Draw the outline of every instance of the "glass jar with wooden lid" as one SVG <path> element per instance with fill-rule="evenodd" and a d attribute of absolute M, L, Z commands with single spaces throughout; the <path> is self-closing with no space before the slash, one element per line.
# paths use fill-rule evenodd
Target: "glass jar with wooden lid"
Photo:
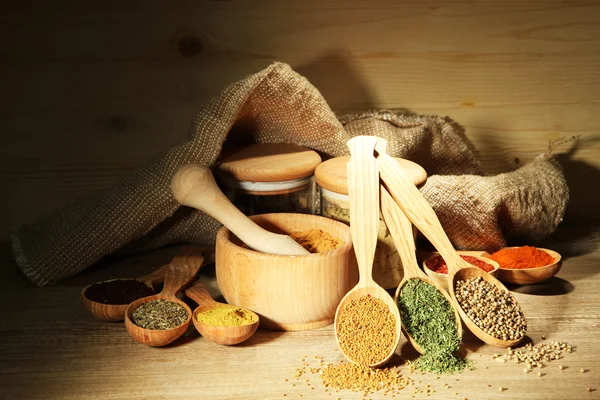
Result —
<path fill-rule="evenodd" d="M 347 163 L 351 157 L 336 157 L 322 163 L 316 168 L 315 175 L 316 182 L 320 190 L 320 212 L 323 216 L 350 224 L 348 188 L 347 183 Z M 386 289 L 396 288 L 404 276 L 401 261 L 390 234 L 380 213 L 380 220 L 378 239 L 373 268 L 373 278 L 380 285 Z M 396 158 L 396 160 L 412 182 L 419 185 L 426 181 L 427 176 L 426 172 L 420 165 L 408 160 Z"/>
<path fill-rule="evenodd" d="M 277 144 L 255 144 L 228 151 L 226 156 L 219 161 L 215 169 L 215 175 L 222 190 L 233 203 L 244 213 L 248 215 L 285 212 L 315 214 L 315 193 L 314 172 L 316 167 L 322 162 L 318 153 L 310 149 L 292 144 L 279 143 Z"/>

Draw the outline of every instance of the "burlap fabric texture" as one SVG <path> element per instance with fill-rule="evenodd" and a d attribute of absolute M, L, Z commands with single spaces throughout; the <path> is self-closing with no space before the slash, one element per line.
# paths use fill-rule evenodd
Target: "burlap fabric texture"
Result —
<path fill-rule="evenodd" d="M 451 122 L 443 118 L 407 115 L 389 110 L 337 117 L 315 87 L 285 64 L 275 63 L 266 69 L 228 86 L 219 95 L 198 111 L 186 142 L 147 162 L 113 187 L 78 200 L 32 225 L 19 227 L 13 231 L 12 240 L 16 261 L 24 273 L 37 285 L 43 286 L 77 274 L 104 256 L 120 251 L 144 251 L 177 242 L 212 244 L 220 225 L 205 214 L 178 204 L 170 193 L 170 180 L 179 167 L 188 163 L 214 165 L 225 142 L 293 143 L 315 149 L 326 158 L 348 154 L 346 140 L 357 135 L 376 135 L 387 139 L 389 154 L 415 161 L 427 170 L 429 178 L 421 191 L 436 211 L 455 247 L 467 249 L 497 249 L 513 236 L 540 239 L 552 233 L 563 216 L 568 199 L 568 189 L 560 167 L 548 157 L 542 157 L 516 171 L 496 176 L 483 177 L 479 163 Z"/>

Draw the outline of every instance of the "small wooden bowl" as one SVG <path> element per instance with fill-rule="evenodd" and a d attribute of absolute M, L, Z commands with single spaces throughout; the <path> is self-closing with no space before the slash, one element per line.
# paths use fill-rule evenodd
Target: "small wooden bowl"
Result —
<path fill-rule="evenodd" d="M 175 297 L 158 294 L 139 299 L 130 304 L 125 313 L 125 322 L 126 328 L 132 338 L 145 345 L 156 347 L 164 346 L 172 342 L 181 336 L 187 329 L 191 320 L 192 312 L 187 304 Z M 185 322 L 178 326 L 170 329 L 160 330 L 156 330 L 146 329 L 136 325 L 133 321 L 133 313 L 138 307 L 147 302 L 151 301 L 161 299 L 175 302 L 184 307 L 187 312 L 187 317 Z"/>
<path fill-rule="evenodd" d="M 433 280 L 437 283 L 444 289 L 449 292 L 447 274 L 442 274 L 434 271 L 428 268 L 426 264 L 432 258 L 441 255 L 437 252 L 433 252 L 435 253 L 430 253 L 430 255 L 426 257 L 422 264 L 424 272 Z M 460 255 L 466 255 L 474 257 L 489 264 L 495 268 L 488 273 L 496 278 L 499 273 L 499 264 L 496 262 L 481 255 L 486 253 L 485 252 L 479 251 L 456 251 Z"/>
<path fill-rule="evenodd" d="M 86 290 L 93 285 L 89 285 L 81 290 L 81 297 L 85 308 L 97 319 L 105 321 L 123 321 L 125 317 L 125 312 L 130 303 L 124 304 L 105 304 L 91 300 L 86 297 Z M 127 281 L 128 280 L 137 280 L 135 279 L 122 279 L 121 278 L 108 280 L 102 282 L 107 282 L 119 280 Z M 141 281 L 151 288 L 153 286 L 147 282 Z"/>
<path fill-rule="evenodd" d="M 239 239 L 224 227 L 218 232 L 216 240 L 216 274 L 220 290 L 228 303 L 254 311 L 259 315 L 261 328 L 289 331 L 314 329 L 333 323 L 337 306 L 348 291 L 358 283 L 358 270 L 352 244 L 350 227 L 343 223 L 319 216 L 304 214 L 280 213 L 257 215 L 250 217 L 256 223 L 269 231 L 286 234 L 313 229 L 320 229 L 343 241 L 344 245 L 328 252 L 295 256 L 267 254 L 244 248 Z"/>
<path fill-rule="evenodd" d="M 541 282 L 551 278 L 557 274 L 561 268 L 562 264 L 562 258 L 560 254 L 552 250 L 541 248 L 537 248 L 552 256 L 554 260 L 551 264 L 542 267 L 522 269 L 511 269 L 499 268 L 498 279 L 503 282 L 521 285 L 532 284 Z M 516 247 L 508 247 L 512 249 Z"/>

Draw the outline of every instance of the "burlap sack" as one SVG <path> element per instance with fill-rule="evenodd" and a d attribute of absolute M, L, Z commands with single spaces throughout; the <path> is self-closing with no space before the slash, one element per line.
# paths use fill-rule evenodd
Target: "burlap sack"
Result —
<path fill-rule="evenodd" d="M 356 135 L 376 135 L 387 139 L 389 152 L 393 156 L 408 158 L 424 166 L 430 176 L 422 192 L 435 209 L 452 241 L 458 248 L 496 248 L 502 246 L 507 238 L 518 236 L 541 238 L 553 232 L 563 215 L 568 197 L 566 182 L 558 166 L 549 159 L 539 159 L 515 172 L 493 177 L 483 177 L 477 160 L 450 122 L 441 118 L 403 115 L 389 110 L 337 118 L 315 87 L 285 64 L 275 63 L 259 73 L 232 84 L 196 114 L 188 141 L 147 162 L 112 188 L 78 200 L 40 221 L 13 230 L 12 240 L 16 261 L 22 270 L 32 281 L 41 286 L 75 275 L 106 255 L 118 252 L 147 250 L 178 242 L 213 244 L 219 223 L 200 212 L 178 205 L 170 193 L 170 179 L 179 167 L 192 162 L 210 166 L 215 162 L 225 142 L 293 143 L 314 149 L 326 157 L 348 155 L 346 140 Z"/>

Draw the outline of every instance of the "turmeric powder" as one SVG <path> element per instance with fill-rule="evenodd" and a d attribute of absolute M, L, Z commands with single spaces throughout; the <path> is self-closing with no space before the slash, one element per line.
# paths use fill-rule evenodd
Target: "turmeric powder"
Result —
<path fill-rule="evenodd" d="M 228 327 L 235 326 L 242 326 L 252 324 L 258 320 L 256 314 L 248 310 L 231 306 L 229 307 L 218 307 L 201 312 L 196 315 L 196 319 L 201 323 L 212 326 L 224 326 Z"/>

